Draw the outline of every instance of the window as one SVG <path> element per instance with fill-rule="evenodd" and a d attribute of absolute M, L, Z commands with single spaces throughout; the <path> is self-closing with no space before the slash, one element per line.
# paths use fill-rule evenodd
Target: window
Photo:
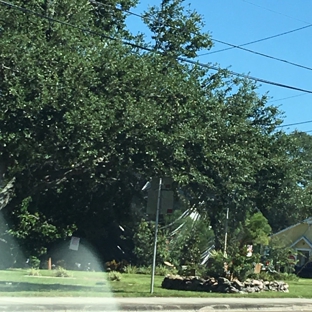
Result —
<path fill-rule="evenodd" d="M 298 262 L 297 265 L 300 266 L 304 265 L 305 264 L 309 261 L 309 257 L 310 253 L 309 250 L 303 250 L 299 249 L 297 250 L 298 254 L 297 258 Z"/>

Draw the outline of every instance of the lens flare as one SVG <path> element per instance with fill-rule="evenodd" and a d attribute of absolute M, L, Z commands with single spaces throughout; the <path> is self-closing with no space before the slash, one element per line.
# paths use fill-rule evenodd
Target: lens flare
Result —
<path fill-rule="evenodd" d="M 101 303 L 110 311 L 118 311 L 118 306 L 112 292 L 109 279 L 109 274 L 104 271 L 104 266 L 95 249 L 84 239 L 79 240 L 79 245 L 73 249 L 69 247 L 73 239 L 70 238 L 49 248 L 46 255 L 40 258 L 40 270 L 32 268 L 31 259 L 27 259 L 23 253 L 24 246 L 19 246 L 16 240 L 8 233 L 9 227 L 1 211 L 0 212 L 0 284 L 0 290 L 11 294 L 14 292 L 28 292 L 27 296 L 35 297 L 40 296 L 55 296 L 61 301 L 66 299 L 66 297 L 77 297 L 77 304 L 90 303 L 90 297 L 98 297 L 93 302 L 96 307 L 101 297 Z M 13 272 L 12 268 L 18 269 Z"/>

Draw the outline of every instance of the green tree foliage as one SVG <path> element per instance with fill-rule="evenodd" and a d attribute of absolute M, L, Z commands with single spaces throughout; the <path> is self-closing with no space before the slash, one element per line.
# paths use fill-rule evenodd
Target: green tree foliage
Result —
<path fill-rule="evenodd" d="M 309 157 L 311 139 L 311 135 L 295 132 L 288 135 L 281 133 L 269 146 L 267 154 L 269 161 L 263 165 L 256 179 L 255 188 L 257 191 L 254 200 L 258 209 L 260 209 L 267 219 L 275 232 L 302 220 L 310 216 L 311 191 L 310 178 L 311 163 Z"/>
<path fill-rule="evenodd" d="M 217 249 L 221 248 L 225 222 L 226 210 L 229 206 L 231 215 L 229 226 L 230 230 L 234 230 L 240 221 L 245 219 L 248 212 L 252 212 L 256 207 L 254 197 L 257 192 L 255 188 L 255 181 L 259 171 L 270 160 L 266 154 L 266 145 L 274 143 L 276 134 L 271 132 L 280 121 L 277 109 L 266 104 L 266 96 L 259 98 L 254 86 L 244 81 L 228 81 L 220 74 L 212 76 L 206 90 L 211 87 L 210 96 L 205 102 L 214 118 L 209 118 L 207 113 L 207 123 L 197 123 L 197 131 L 204 131 L 206 140 L 201 140 L 197 137 L 193 139 L 189 153 L 192 157 L 192 168 L 196 168 L 196 178 L 192 182 L 191 197 L 199 200 L 201 209 L 207 210 L 216 238 L 216 245 Z M 199 130 L 200 125 L 206 128 Z M 207 178 L 204 182 L 201 177 Z"/>
<path fill-rule="evenodd" d="M 290 273 L 293 273 L 294 269 L 294 265 L 297 263 L 292 258 L 292 257 L 297 255 L 297 252 L 282 241 L 279 239 L 274 237 L 270 239 L 270 242 L 267 249 L 267 253 L 265 257 L 265 261 L 267 261 L 271 267 L 272 267 L 279 272 L 282 268 L 284 272 Z"/>
<path fill-rule="evenodd" d="M 270 241 L 270 235 L 272 230 L 267 220 L 260 211 L 255 213 L 247 216 L 247 217 L 242 223 L 241 221 L 235 231 L 231 232 L 228 237 L 228 253 L 231 254 L 237 250 L 242 250 L 242 253 L 247 254 L 247 246 L 252 245 L 254 251 L 260 253 L 260 246 L 268 246 Z"/>
<path fill-rule="evenodd" d="M 258 245 L 267 246 L 269 243 L 269 236 L 271 233 L 271 227 L 268 222 L 268 221 L 263 215 L 261 212 L 257 212 L 250 217 L 245 220 L 244 229 L 244 237 L 241 241 L 245 244 L 248 243 L 254 245 Z"/>
<path fill-rule="evenodd" d="M 209 37 L 209 35 L 202 32 L 202 29 L 204 25 L 202 17 L 197 12 L 190 9 L 186 10 L 183 4 L 184 0 L 162 0 L 159 7 L 155 6 L 152 7 L 145 13 L 144 20 L 152 33 L 152 38 L 155 42 L 155 49 L 168 56 L 175 57 L 179 56 L 186 57 L 195 57 L 200 49 L 210 49 L 212 46 L 212 42 Z"/>
<path fill-rule="evenodd" d="M 146 266 L 152 265 L 154 246 L 155 224 L 144 220 L 142 220 L 137 226 L 136 230 L 134 231 L 134 235 L 133 239 L 134 243 L 134 253 L 136 257 L 136 261 L 137 265 Z M 157 237 L 157 250 L 156 265 L 163 265 L 164 261 L 169 261 L 169 248 L 168 243 L 167 236 L 165 232 L 159 229 Z"/>
<path fill-rule="evenodd" d="M 93 36 L 78 29 L 55 22 L 49 21 L 38 16 L 1 5 L 1 26 L 2 34 L 0 58 L 2 67 L 0 72 L 1 108 L 0 114 L 1 124 L 1 159 L 4 164 L 6 179 L 15 178 L 14 190 L 15 196 L 4 211 L 5 217 L 15 224 L 13 233 L 20 238 L 33 238 L 39 230 L 34 230 L 29 218 L 36 221 L 40 229 L 40 223 L 47 224 L 51 238 L 70 234 L 63 230 L 75 222 L 81 227 L 87 212 L 90 216 L 90 203 L 94 193 L 98 195 L 99 179 L 103 178 L 98 170 L 98 180 L 95 182 L 94 171 L 99 167 L 106 171 L 105 164 L 105 152 L 97 146 L 102 142 L 107 143 L 103 131 L 106 126 L 110 127 L 110 122 L 106 112 L 105 104 L 92 89 L 99 85 L 99 74 L 95 69 L 105 55 L 102 48 L 108 43 L 97 36 Z M 51 3 L 51 7 L 46 7 L 44 1 L 40 4 L 36 1 L 16 1 L 16 5 L 27 6 L 28 9 L 83 28 L 87 27 L 92 29 L 93 19 L 91 4 L 86 1 L 59 1 Z M 28 212 L 15 210 L 21 205 L 23 200 L 32 197 Z M 118 196 L 120 186 L 115 185 L 108 191 Z M 92 229 L 94 218 L 90 218 L 85 225 Z M 101 190 L 101 199 L 105 196 L 106 188 Z M 105 178 L 111 181 L 108 168 Z M 97 215 L 99 222 L 102 217 Z M 99 205 L 98 201 L 93 208 Z M 23 227 L 24 233 L 20 234 Z M 123 198 L 127 198 L 125 192 Z"/>
<path fill-rule="evenodd" d="M 236 233 L 229 239 L 229 246 L 226 259 L 225 260 L 228 265 L 228 269 L 234 277 L 244 280 L 247 276 L 249 274 L 253 273 L 255 263 L 259 263 L 263 247 L 269 245 L 269 236 L 271 233 L 271 228 L 266 218 L 259 212 L 258 212 L 246 218 L 246 219 L 236 231 Z M 247 256 L 248 252 L 248 245 L 252 246 L 253 250 L 252 254 Z"/>
<path fill-rule="evenodd" d="M 45 225 L 51 239 L 65 237 L 75 225 L 86 237 L 101 246 L 102 240 L 109 237 L 108 229 L 111 224 L 118 226 L 119 222 L 133 222 L 130 207 L 134 196 L 140 197 L 141 182 L 152 176 L 172 176 L 193 205 L 206 212 L 215 235 L 217 249 L 222 247 L 226 207 L 231 207 L 230 231 L 258 208 L 274 224 L 273 229 L 279 228 L 278 214 L 295 211 L 299 215 L 306 203 L 293 210 L 298 200 L 307 203 L 308 192 L 302 193 L 300 183 L 308 184 L 308 170 L 302 171 L 303 175 L 295 174 L 303 154 L 290 149 L 292 142 L 286 134 L 275 130 L 281 121 L 278 109 L 267 104 L 267 96 L 258 96 L 256 85 L 247 80 L 234 78 L 225 69 L 215 72 L 181 63 L 176 57 L 194 57 L 198 51 L 213 46 L 209 36 L 201 31 L 203 21 L 197 13 L 184 8 L 181 0 L 163 0 L 160 8 L 152 7 L 144 19 L 155 41 L 152 53 L 124 44 L 121 39 L 131 39 L 145 46 L 140 37 L 132 36 L 125 28 L 126 11 L 137 3 L 131 0 L 89 1 L 84 0 L 44 1 L 28 1 L 16 0 L 15 4 L 47 16 L 50 20 L 38 15 L 1 5 L 0 34 L 0 143 L 1 175 L 5 175 L 2 184 L 13 181 L 11 201 L 1 192 L 0 205 L 15 235 L 23 239 L 32 238 Z M 31 197 L 26 210 L 21 209 L 23 201 Z M 51 20 L 51 18 L 70 24 L 74 27 Z"/>
<path fill-rule="evenodd" d="M 210 228 L 208 219 L 203 217 L 199 218 L 194 218 L 189 217 L 180 219 L 180 224 L 176 223 L 177 228 L 170 233 L 169 242 L 170 262 L 179 267 L 182 265 L 197 265 L 201 263 L 203 253 L 213 244 L 213 232 Z"/>
<path fill-rule="evenodd" d="M 31 201 L 31 198 L 27 198 L 22 201 L 20 209 L 15 209 L 12 213 L 12 220 L 11 218 L 12 226 L 7 232 L 17 238 L 25 256 L 32 256 L 36 257 L 41 256 L 47 252 L 45 247 L 49 243 L 68 236 L 71 236 L 76 227 L 72 225 L 59 224 L 55 225 L 48 221 L 46 215 L 39 211 L 31 211 L 30 205 Z M 29 233 L 33 233 L 31 239 L 29 239 Z"/>
<path fill-rule="evenodd" d="M 128 38 L 132 37 L 130 33 L 126 30 L 126 17 L 130 14 L 126 12 L 133 7 L 139 2 L 136 0 L 111 0 L 107 1 L 99 0 L 89 0 L 92 7 L 93 18 L 94 22 L 94 26 L 101 31 L 113 36 L 119 36 L 122 38 L 126 37 Z"/>

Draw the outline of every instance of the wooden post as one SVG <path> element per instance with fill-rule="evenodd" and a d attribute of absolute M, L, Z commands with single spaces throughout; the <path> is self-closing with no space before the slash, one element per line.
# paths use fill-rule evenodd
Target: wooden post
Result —
<path fill-rule="evenodd" d="M 51 270 L 52 269 L 52 265 L 51 256 L 48 260 L 48 270 Z"/>

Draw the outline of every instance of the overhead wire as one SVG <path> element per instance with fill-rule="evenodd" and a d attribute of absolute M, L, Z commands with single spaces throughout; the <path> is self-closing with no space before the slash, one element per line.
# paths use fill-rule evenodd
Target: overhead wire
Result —
<path fill-rule="evenodd" d="M 214 51 L 207 52 L 202 54 L 199 54 L 198 57 L 199 57 L 212 54 L 221 52 L 234 49 L 234 48 L 241 47 L 264 41 L 282 36 L 298 31 L 308 28 L 312 27 L 312 24 L 309 24 L 309 25 L 298 28 L 288 31 L 274 35 L 260 39 L 249 42 L 235 46 L 235 47 L 226 48 Z"/>
<path fill-rule="evenodd" d="M 252 80 L 256 82 L 259 82 L 280 87 L 289 89 L 303 92 L 307 93 L 312 94 L 311 90 L 304 89 L 280 83 L 275 82 L 260 78 L 254 77 L 249 75 L 243 74 L 228 70 L 228 73 L 232 75 Z M 179 57 L 178 60 L 195 65 L 198 65 L 202 67 L 218 71 L 220 68 L 195 61 L 190 60 Z"/>
<path fill-rule="evenodd" d="M 108 7 L 116 9 L 116 10 L 124 12 L 138 17 L 143 18 L 143 15 L 121 8 L 114 6 L 110 4 L 104 3 L 99 2 L 95 0 L 89 0 L 90 2 L 99 6 L 106 7 Z"/>
<path fill-rule="evenodd" d="M 292 98 L 299 97 L 306 95 L 308 94 L 306 93 L 302 93 L 304 94 L 298 94 L 296 95 L 283 98 L 271 100 L 267 102 L 269 103 L 278 102 L 278 101 L 287 100 Z"/>
<path fill-rule="evenodd" d="M 254 3 L 246 0 L 242 0 L 242 1 L 255 6 L 262 9 L 278 14 L 282 16 L 284 16 L 288 18 L 302 22 L 307 24 L 311 24 L 309 22 L 299 19 L 293 17 L 286 14 L 281 13 L 276 11 Z"/>
<path fill-rule="evenodd" d="M 312 71 L 312 68 L 307 66 L 302 65 L 292 62 L 282 59 L 275 57 L 262 53 L 248 49 L 242 47 L 242 45 L 236 45 L 219 40 L 212 38 L 212 42 L 213 41 L 230 46 L 233 48 L 237 48 L 245 51 L 268 58 L 278 61 L 301 68 L 305 69 L 310 70 Z M 120 9 L 122 8 L 115 7 L 116 9 L 127 13 L 133 15 L 137 17 L 144 18 L 143 15 L 126 10 Z M 112 7 L 108 4 L 105 4 L 99 3 L 99 5 L 104 6 L 108 6 Z M 304 27 L 304 28 L 312 26 L 312 23 L 311 25 Z M 91 2 L 98 3 L 97 1 L 93 1 Z M 205 54 L 201 54 L 200 56 L 204 55 Z M 263 41 L 263 40 L 264 39 L 260 40 Z"/>
<path fill-rule="evenodd" d="M 312 120 L 308 120 L 310 121 L 306 121 L 294 123 L 283 125 L 279 125 L 276 127 L 286 127 L 290 126 L 299 125 L 303 124 L 312 123 Z"/>
<path fill-rule="evenodd" d="M 242 46 L 246 45 L 251 43 L 249 43 L 241 45 L 236 45 L 219 40 L 212 38 L 213 41 L 227 45 L 231 46 L 232 48 L 236 48 L 241 49 L 248 52 L 265 57 L 282 62 L 284 62 L 290 65 L 296 66 L 304 69 L 311 70 L 312 72 L 312 68 L 285 60 L 278 58 L 262 53 L 248 49 L 242 48 Z M 144 17 L 143 15 L 127 10 L 121 9 L 123 8 L 113 7 L 116 9 L 143 19 Z M 295 30 L 293 30 L 288 32 L 273 36 L 258 40 L 254 41 L 253 43 L 265 40 L 288 33 L 312 26 L 312 24 L 309 25 Z M 99 1 L 91 0 L 92 3 L 95 3 L 101 6 L 112 7 L 112 6 L 108 4 L 101 3 L 97 2 Z M 198 55 L 198 56 L 202 56 L 206 54 L 200 54 L 202 55 Z"/>
<path fill-rule="evenodd" d="M 242 46 L 262 41 L 276 37 L 284 34 L 289 33 L 310 27 L 312 26 L 312 24 L 309 25 L 304 27 L 303 27 L 287 32 L 273 36 L 258 40 L 254 41 L 253 42 L 241 45 L 236 45 L 219 40 L 212 38 L 212 42 L 213 41 L 227 45 L 232 47 L 233 48 L 237 48 L 248 52 L 268 58 L 278 61 L 282 62 L 305 69 L 310 70 L 312 71 L 312 68 L 285 60 L 278 58 L 262 53 L 248 49 L 242 47 Z M 121 9 L 123 8 L 114 7 L 116 9 L 143 19 L 144 17 L 143 15 L 127 10 Z M 112 7 L 111 5 L 107 4 L 100 3 L 95 0 L 92 0 L 92 2 L 102 6 L 111 7 Z M 205 55 L 206 54 L 201 54 L 196 57 Z"/>
<path fill-rule="evenodd" d="M 312 68 L 285 60 L 278 58 L 262 53 L 248 49 L 244 48 L 240 46 L 231 44 L 226 42 L 215 39 L 212 39 L 213 41 L 227 45 L 252 53 L 258 55 L 268 58 L 278 61 L 283 62 L 287 64 L 291 65 L 305 69 L 310 70 L 312 71 Z"/>
<path fill-rule="evenodd" d="M 123 44 L 138 49 L 149 52 L 156 53 L 162 55 L 162 53 L 150 48 L 134 43 L 110 36 L 107 35 L 100 32 L 94 31 L 86 28 L 82 28 L 73 24 L 60 20 L 42 14 L 31 10 L 8 2 L 3 0 L 0 0 L 0 4 L 19 10 L 25 13 L 29 13 L 41 18 L 54 22 L 77 29 L 83 32 L 91 34 L 110 40 L 115 41 L 119 41 Z M 296 87 L 276 82 L 271 81 L 264 79 L 228 70 L 227 71 L 228 73 L 235 76 L 271 85 L 312 94 L 312 90 L 309 90 Z M 194 65 L 213 70 L 218 71 L 221 69 L 219 67 L 206 64 L 181 57 L 177 57 L 176 59 L 182 62 Z"/>

